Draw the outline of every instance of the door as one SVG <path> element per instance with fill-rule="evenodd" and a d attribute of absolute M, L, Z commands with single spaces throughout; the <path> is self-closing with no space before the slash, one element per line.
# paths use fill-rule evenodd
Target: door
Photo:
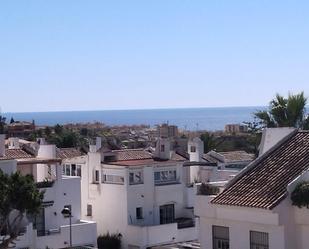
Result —
<path fill-rule="evenodd" d="M 173 223 L 175 219 L 175 217 L 174 204 L 167 204 L 169 205 L 164 205 L 160 206 L 160 224 L 164 224 Z"/>

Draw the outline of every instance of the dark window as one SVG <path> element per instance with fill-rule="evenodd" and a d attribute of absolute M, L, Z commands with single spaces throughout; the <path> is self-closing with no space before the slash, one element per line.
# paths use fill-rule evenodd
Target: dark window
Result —
<path fill-rule="evenodd" d="M 76 176 L 76 166 L 77 165 L 73 164 L 71 166 L 71 176 Z"/>
<path fill-rule="evenodd" d="M 196 147 L 195 146 L 191 146 L 191 152 L 196 152 Z"/>
<path fill-rule="evenodd" d="M 137 207 L 136 210 L 136 219 L 143 219 L 143 212 L 142 207 Z"/>
<path fill-rule="evenodd" d="M 228 227 L 218 226 L 214 226 L 212 227 L 213 239 L 213 249 L 229 249 L 229 229 Z"/>
<path fill-rule="evenodd" d="M 169 205 L 164 205 L 160 206 L 160 224 L 166 224 L 173 223 L 175 219 L 175 217 L 174 204 L 167 204 Z"/>
<path fill-rule="evenodd" d="M 76 168 L 77 166 L 77 176 L 81 177 L 81 165 L 77 165 Z"/>
<path fill-rule="evenodd" d="M 132 185 L 137 184 L 141 184 L 143 183 L 142 172 L 143 171 L 138 171 L 134 172 L 130 172 L 129 175 L 129 184 Z"/>
<path fill-rule="evenodd" d="M 95 182 L 99 182 L 99 170 L 95 170 L 95 180 L 94 178 Z"/>
<path fill-rule="evenodd" d="M 92 205 L 91 204 L 87 204 L 87 216 L 92 216 Z"/>
<path fill-rule="evenodd" d="M 250 249 L 269 249 L 269 237 L 268 233 L 255 231 L 250 231 Z"/>
<path fill-rule="evenodd" d="M 165 151 L 165 146 L 163 145 L 160 146 L 160 151 L 163 152 Z"/>

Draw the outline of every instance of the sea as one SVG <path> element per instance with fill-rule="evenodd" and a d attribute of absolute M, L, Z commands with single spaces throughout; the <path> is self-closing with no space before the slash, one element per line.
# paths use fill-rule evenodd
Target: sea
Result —
<path fill-rule="evenodd" d="M 30 121 L 35 120 L 35 124 L 40 126 L 73 123 L 101 122 L 107 125 L 113 126 L 114 125 L 150 125 L 151 127 L 163 123 L 167 123 L 171 125 L 176 125 L 181 129 L 194 131 L 195 130 L 206 130 L 210 131 L 223 130 L 226 124 L 234 124 L 253 121 L 254 119 L 253 113 L 259 110 L 265 109 L 265 107 L 219 107 L 217 108 L 188 108 L 166 109 L 154 109 L 132 110 L 113 110 L 91 111 L 68 111 L 46 112 L 3 113 L 2 115 L 6 117 L 8 122 L 13 117 L 14 120 L 23 121 Z"/>

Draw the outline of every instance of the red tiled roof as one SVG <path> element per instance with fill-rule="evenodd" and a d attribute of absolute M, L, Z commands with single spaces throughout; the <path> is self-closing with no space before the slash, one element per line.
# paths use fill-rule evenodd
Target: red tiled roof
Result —
<path fill-rule="evenodd" d="M 28 153 L 25 151 L 21 149 L 6 149 L 5 151 L 5 155 L 4 157 L 0 157 L 0 160 L 8 160 L 15 159 L 30 158 L 34 158 L 34 156 L 32 154 Z"/>
<path fill-rule="evenodd" d="M 173 162 L 183 161 L 187 160 L 185 158 L 178 154 L 174 152 L 173 152 L 170 160 L 159 160 L 153 157 L 153 155 L 149 152 L 145 150 L 141 149 L 128 149 L 126 150 L 113 150 L 115 151 L 112 151 L 116 153 L 117 161 L 111 162 L 107 162 L 108 164 L 126 166 L 137 166 L 155 164 L 165 164 Z"/>
<path fill-rule="evenodd" d="M 278 205 L 286 196 L 287 192 L 286 188 L 289 183 L 303 172 L 309 168 L 309 132 L 300 131 L 293 133 L 278 145 L 267 153 L 256 160 L 241 173 L 232 180 L 231 185 L 226 188 L 222 193 L 212 200 L 213 204 L 241 206 L 258 208 L 271 209 Z"/>
<path fill-rule="evenodd" d="M 112 152 L 116 152 L 117 157 L 117 161 L 138 160 L 149 159 L 152 159 L 152 157 L 151 153 L 146 151 L 142 149 L 129 149 L 127 150 L 115 150 Z"/>
<path fill-rule="evenodd" d="M 209 153 L 203 155 L 203 159 L 207 161 L 207 162 L 216 163 L 232 163 L 244 161 L 253 161 L 255 157 L 255 155 L 244 151 L 237 151 L 219 152 L 213 152 L 213 151 Z M 212 155 L 211 153 L 215 153 L 219 155 L 218 156 L 223 157 L 222 160 L 218 157 Z"/>
<path fill-rule="evenodd" d="M 224 156 L 225 163 L 226 162 L 230 162 L 247 161 L 251 161 L 255 159 L 255 155 L 253 154 L 248 153 L 244 151 L 231 151 L 227 152 L 219 152 L 220 154 Z"/>
<path fill-rule="evenodd" d="M 82 154 L 78 149 L 74 148 L 57 148 L 57 158 L 66 159 L 82 156 Z"/>

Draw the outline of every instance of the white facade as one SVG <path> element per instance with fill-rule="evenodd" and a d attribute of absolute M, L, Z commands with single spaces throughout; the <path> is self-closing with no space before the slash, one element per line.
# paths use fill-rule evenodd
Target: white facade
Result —
<path fill-rule="evenodd" d="M 64 160 L 64 167 L 70 168 L 68 165 L 81 165 L 82 201 L 82 218 L 89 220 L 96 221 L 98 225 L 98 234 L 113 233 L 120 233 L 122 237 L 123 248 L 129 248 L 136 247 L 141 248 L 174 242 L 193 240 L 197 239 L 198 231 L 196 226 L 194 226 L 195 220 L 193 212 L 193 207 L 194 203 L 193 196 L 195 195 L 193 187 L 187 187 L 186 182 L 186 175 L 182 161 L 177 162 L 168 160 L 149 164 L 145 163 L 127 166 L 116 165 L 117 163 L 111 163 L 101 162 L 101 158 L 105 156 L 92 150 L 87 155 L 70 159 Z M 169 208 L 173 209 L 173 221 L 169 220 L 162 214 Z M 169 144 L 165 140 L 160 144 L 169 149 Z M 159 175 L 168 175 L 168 181 L 164 181 Z M 170 152 L 162 152 L 162 157 L 170 156 Z M 177 218 L 184 218 L 183 220 L 177 224 Z M 184 228 L 180 228 L 183 224 Z"/>
<path fill-rule="evenodd" d="M 96 224 L 95 222 L 81 220 L 81 183 L 79 177 L 62 177 L 62 170 L 61 166 L 57 160 L 53 160 L 54 156 L 50 155 L 55 151 L 53 146 L 44 145 L 39 152 L 40 158 L 35 158 L 30 160 L 0 160 L 0 167 L 5 173 L 10 174 L 17 170 L 24 174 L 33 173 L 34 179 L 37 183 L 48 179 L 50 184 L 44 186 L 41 190 L 45 191 L 43 203 L 41 211 L 33 221 L 30 219 L 25 234 L 17 238 L 15 248 L 20 248 L 45 249 L 46 247 L 55 249 L 69 247 L 70 228 L 69 223 L 69 218 L 64 218 L 61 212 L 65 206 L 70 207 L 72 214 L 72 246 L 90 245 L 95 246 L 97 237 Z M 37 159 L 41 164 L 35 164 Z M 42 164 L 46 158 L 46 164 Z M 54 174 L 51 179 L 51 173 Z"/>
<path fill-rule="evenodd" d="M 309 209 L 305 208 L 299 208 L 292 205 L 289 194 L 279 205 L 272 210 L 263 209 L 210 204 L 210 201 L 216 196 L 206 196 L 200 195 L 196 197 L 195 209 L 195 213 L 199 218 L 200 225 L 199 236 L 202 249 L 208 249 L 217 248 L 213 246 L 213 226 L 227 227 L 229 231 L 229 248 L 246 249 L 250 248 L 250 231 L 266 233 L 268 237 L 268 247 L 264 248 L 275 249 L 307 249 L 309 244 Z M 298 182 L 309 180 L 309 172 L 307 171 L 290 183 L 287 190 L 290 195 Z"/>

